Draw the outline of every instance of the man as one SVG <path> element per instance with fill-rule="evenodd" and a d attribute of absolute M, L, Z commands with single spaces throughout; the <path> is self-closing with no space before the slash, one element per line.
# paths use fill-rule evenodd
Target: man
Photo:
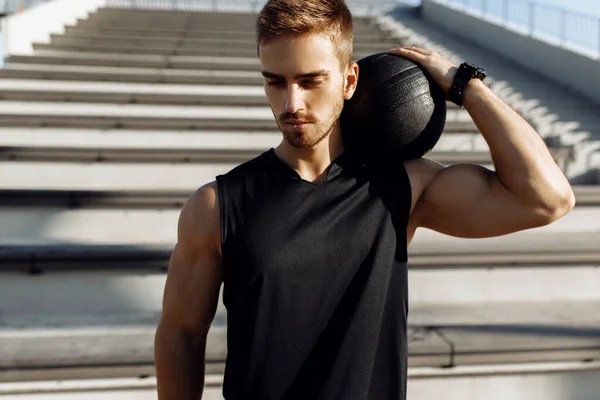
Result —
<path fill-rule="evenodd" d="M 164 298 L 164 310 L 155 339 L 159 399 L 199 399 L 203 390 L 206 337 L 216 309 L 222 281 L 228 321 L 228 350 L 223 391 L 225 399 L 348 399 L 366 400 L 405 399 L 406 390 L 407 247 L 419 226 L 450 235 L 468 238 L 491 237 L 549 224 L 569 212 L 574 206 L 574 193 L 537 133 L 519 115 L 498 99 L 480 79 L 471 79 L 463 89 L 461 100 L 490 146 L 496 172 L 474 165 L 444 166 L 424 158 L 406 162 L 394 171 L 375 171 L 353 162 L 345 155 L 339 120 L 344 101 L 352 97 L 359 77 L 358 64 L 351 62 L 352 16 L 342 0 L 270 0 L 259 15 L 257 45 L 268 100 L 283 136 L 281 144 L 194 192 L 184 207 L 179 220 L 178 239 L 170 262 Z M 390 50 L 420 64 L 448 94 L 458 68 L 437 53 L 413 47 Z"/>

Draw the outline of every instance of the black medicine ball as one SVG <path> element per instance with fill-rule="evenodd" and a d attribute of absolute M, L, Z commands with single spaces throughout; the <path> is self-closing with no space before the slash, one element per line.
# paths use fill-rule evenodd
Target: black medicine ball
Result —
<path fill-rule="evenodd" d="M 341 118 L 341 123 L 344 141 L 348 151 L 354 154 L 367 163 L 391 157 L 395 160 L 407 160 L 420 158 L 433 148 L 439 139 L 445 126 L 446 118 L 446 103 L 445 94 L 440 86 L 417 64 L 403 57 L 387 53 L 378 53 L 357 61 L 359 68 L 358 85 L 352 99 L 345 102 Z"/>

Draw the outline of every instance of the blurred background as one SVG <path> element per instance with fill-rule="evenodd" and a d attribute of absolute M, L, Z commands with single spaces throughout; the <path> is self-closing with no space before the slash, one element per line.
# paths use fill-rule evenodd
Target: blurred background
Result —
<path fill-rule="evenodd" d="M 1 25 L 0 112 L 0 399 L 156 399 L 152 341 L 159 318 L 169 255 L 175 241 L 177 217 L 184 201 L 193 190 L 280 142 L 280 136 L 264 96 L 259 64 L 255 54 L 253 23 L 264 0 L 0 0 Z M 466 60 L 485 67 L 489 87 L 537 129 L 575 189 L 578 204 L 570 214 L 550 226 L 492 239 L 457 239 L 420 229 L 410 247 L 409 399 L 600 400 L 600 2 L 595 0 L 435 0 L 407 1 L 349 0 L 355 19 L 355 60 L 400 45 L 415 45 L 439 52 L 457 64 Z M 488 147 L 466 111 L 449 104 L 446 131 L 429 157 L 447 164 L 468 162 L 493 167 Z M 220 305 L 208 339 L 205 399 L 221 399 L 222 376 L 226 354 L 226 310 Z"/>

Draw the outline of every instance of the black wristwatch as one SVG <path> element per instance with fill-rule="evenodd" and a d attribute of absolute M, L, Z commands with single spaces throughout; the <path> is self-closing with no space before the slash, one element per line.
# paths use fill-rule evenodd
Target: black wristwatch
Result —
<path fill-rule="evenodd" d="M 459 67 L 454 79 L 453 84 L 448 93 L 448 97 L 450 101 L 462 107 L 463 103 L 463 99 L 464 89 L 470 80 L 474 78 L 479 79 L 483 81 L 487 77 L 485 70 L 471 63 L 464 62 Z"/>

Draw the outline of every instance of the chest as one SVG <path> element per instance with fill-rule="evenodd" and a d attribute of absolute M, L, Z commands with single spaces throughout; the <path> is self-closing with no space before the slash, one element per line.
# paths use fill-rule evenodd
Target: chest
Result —
<path fill-rule="evenodd" d="M 244 270 L 239 272 L 248 278 L 266 277 L 277 282 L 305 282 L 307 277 L 333 278 L 338 273 L 355 269 L 375 253 L 387 253 L 398 261 L 405 261 L 406 239 L 406 210 L 402 208 L 397 195 L 366 179 L 353 179 L 326 186 L 298 185 L 282 186 L 263 191 L 253 191 L 254 195 L 241 202 L 236 213 L 238 222 L 228 245 L 231 263 Z"/>

